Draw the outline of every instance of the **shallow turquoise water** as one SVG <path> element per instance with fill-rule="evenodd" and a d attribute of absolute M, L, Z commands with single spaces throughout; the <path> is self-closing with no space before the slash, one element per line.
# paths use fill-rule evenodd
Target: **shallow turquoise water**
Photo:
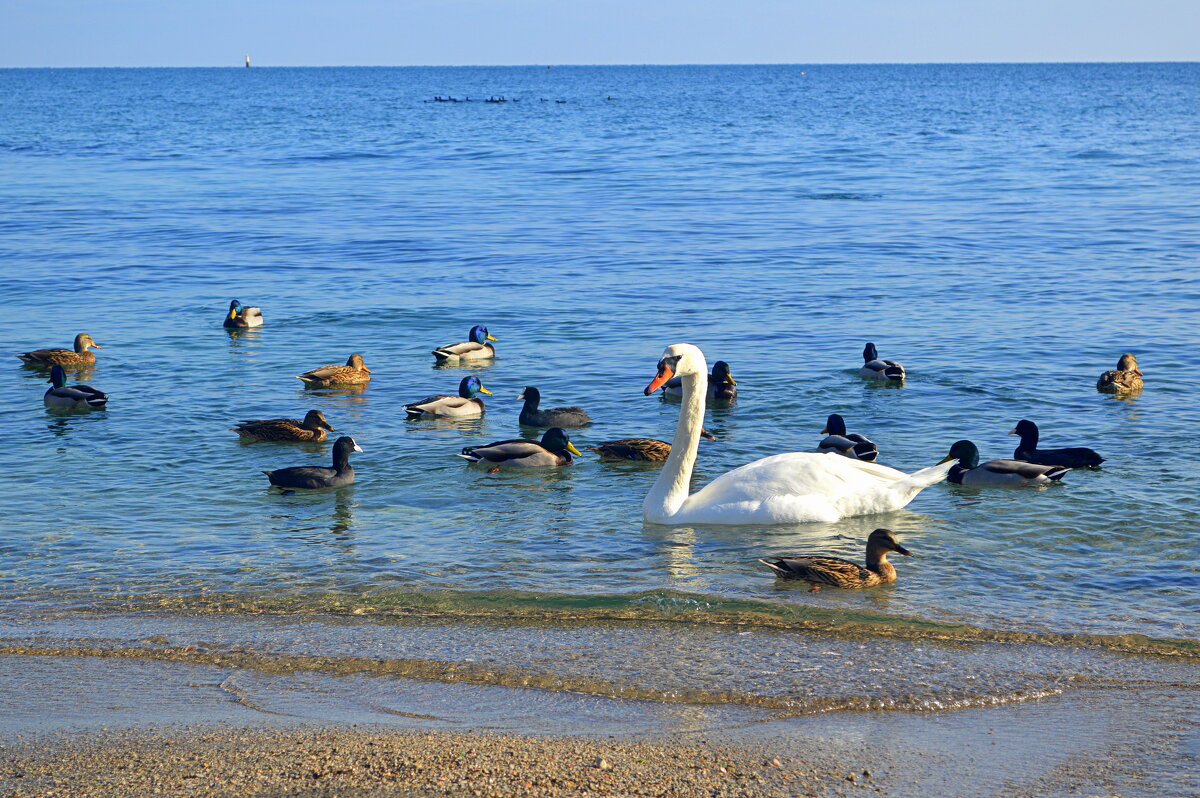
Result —
<path fill-rule="evenodd" d="M 104 346 L 88 381 L 112 394 L 110 411 L 62 418 L 41 408 L 44 375 L 13 364 L 0 379 L 0 485 L 6 498 L 0 581 L 3 600 L 85 607 L 107 598 L 276 593 L 382 594 L 428 588 L 514 590 L 590 596 L 664 589 L 1037 631 L 1141 634 L 1198 640 L 1195 396 L 1200 65 L 1117 65 L 0 71 L 0 281 L 7 304 L 0 335 L 11 352 L 66 344 L 86 330 Z M 560 473 L 489 475 L 453 456 L 463 445 L 517 436 L 520 389 L 537 384 L 549 405 L 582 404 L 597 422 L 572 436 L 578 446 L 633 435 L 670 439 L 678 406 L 641 395 L 663 346 L 683 339 L 730 363 L 742 394 L 735 408 L 711 411 L 696 484 L 759 456 L 814 447 L 830 411 L 880 444 L 881 462 L 909 471 L 939 461 L 956 438 L 973 438 L 987 457 L 1009 456 L 1017 440 L 1004 434 L 1022 417 L 1040 423 L 1045 445 L 1092 445 L 1108 462 L 1045 490 L 981 491 L 934 485 L 899 514 L 788 528 L 667 528 L 642 524 L 640 503 L 657 470 L 583 459 Z M 227 429 L 240 418 L 301 415 L 313 406 L 361 444 L 355 486 L 338 492 L 280 496 L 259 470 L 327 461 L 329 446 L 244 445 Z M 819 550 L 857 559 L 875 526 L 893 527 L 917 557 L 899 563 L 900 582 L 877 591 L 804 593 L 803 586 L 776 584 L 757 557 Z M 497 361 L 477 371 L 494 394 L 480 422 L 405 422 L 402 403 L 455 388 L 462 370 L 433 368 L 432 346 L 459 340 L 478 322 L 499 338 Z M 375 377 L 361 394 L 303 392 L 293 374 L 361 352 Z M 1127 401 L 1096 393 L 1093 382 L 1127 350 L 1138 354 L 1148 388 Z M 910 371 L 903 389 L 867 385 L 854 375 L 867 339 Z M 231 337 L 219 322 L 231 297 L 264 307 L 264 328 Z M 422 102 L 434 95 L 520 97 L 506 104 Z"/>

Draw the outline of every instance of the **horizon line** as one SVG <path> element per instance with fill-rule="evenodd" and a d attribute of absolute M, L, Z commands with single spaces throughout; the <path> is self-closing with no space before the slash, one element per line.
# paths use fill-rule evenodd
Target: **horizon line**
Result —
<path fill-rule="evenodd" d="M 283 64 L 255 65 L 248 68 L 319 69 L 352 68 L 536 68 L 621 67 L 698 67 L 807 66 L 898 66 L 1023 65 L 1054 65 L 1067 64 L 1094 65 L 1133 64 L 1144 65 L 1167 64 L 1200 64 L 1200 60 L 1161 60 L 1157 61 L 1133 60 L 1099 61 L 1095 60 L 1019 60 L 1015 61 L 833 61 L 793 62 L 710 62 L 572 63 L 435 64 Z M 228 64 L 206 65 L 46 65 L 0 66 L 0 69 L 157 69 L 247 69 L 242 62 L 235 62 Z"/>

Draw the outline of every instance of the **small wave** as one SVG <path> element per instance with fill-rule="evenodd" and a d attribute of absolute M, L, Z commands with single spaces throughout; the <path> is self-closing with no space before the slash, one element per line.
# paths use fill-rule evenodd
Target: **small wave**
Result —
<path fill-rule="evenodd" d="M 842 192 L 809 193 L 805 192 L 796 195 L 798 199 L 820 200 L 818 201 L 833 200 L 867 201 L 879 199 L 882 195 L 869 193 Z"/>
<path fill-rule="evenodd" d="M 1112 151 L 1103 149 L 1088 149 L 1072 153 L 1066 157 L 1076 160 L 1122 160 L 1124 156 Z"/>
<path fill-rule="evenodd" d="M 1148 655 L 1200 658 L 1200 640 L 1150 637 L 1138 634 L 1107 634 L 1036 632 L 997 629 L 916 618 L 693 594 L 680 591 L 649 591 L 625 594 L 562 594 L 516 591 L 382 590 L 359 596 L 331 593 L 286 595 L 209 593 L 201 596 L 131 597 L 119 604 L 91 605 L 92 611 L 162 611 L 200 615 L 225 614 L 258 614 L 351 616 L 385 623 L 397 618 L 448 619 L 485 618 L 532 623 L 561 624 L 598 621 L 683 623 L 816 632 L 848 639 L 883 639 L 961 643 L 990 642 L 1094 649 Z"/>
<path fill-rule="evenodd" d="M 366 151 L 343 151 L 339 152 L 318 153 L 286 156 L 267 159 L 267 162 L 279 164 L 284 163 L 322 162 L 339 162 L 363 160 L 387 159 L 393 157 L 392 154 Z"/>
<path fill-rule="evenodd" d="M 81 640 L 50 644 L 42 642 L 6 642 L 0 645 L 0 655 L 46 657 L 81 657 L 129 660 L 150 660 L 251 671 L 274 675 L 308 672 L 338 677 L 369 676 L 427 680 L 483 686 L 531 689 L 591 695 L 596 697 L 668 704 L 711 705 L 741 705 L 775 710 L 779 716 L 820 714 L 841 711 L 950 711 L 1025 702 L 1062 694 L 1063 688 L 1003 691 L 998 693 L 954 691 L 929 695 L 901 695 L 890 697 L 766 695 L 743 691 L 694 688 L 663 689 L 650 686 L 622 683 L 585 675 L 531 671 L 527 668 L 507 668 L 491 663 L 414 658 L 303 655 L 192 645 L 165 648 L 146 645 L 125 646 L 107 641 Z M 266 714 L 285 714 L 263 708 L 238 685 L 234 673 L 218 686 L 238 703 Z"/>

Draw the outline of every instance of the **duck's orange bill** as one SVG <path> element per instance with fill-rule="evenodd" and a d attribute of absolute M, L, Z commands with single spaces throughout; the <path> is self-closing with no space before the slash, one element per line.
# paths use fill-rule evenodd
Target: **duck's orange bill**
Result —
<path fill-rule="evenodd" d="M 644 395 L 651 395 L 674 376 L 673 370 L 668 365 L 663 365 L 656 376 L 646 388 L 644 391 Z"/>

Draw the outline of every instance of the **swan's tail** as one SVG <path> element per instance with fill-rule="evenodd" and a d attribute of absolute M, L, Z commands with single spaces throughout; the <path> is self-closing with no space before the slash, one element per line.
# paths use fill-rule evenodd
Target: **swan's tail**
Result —
<path fill-rule="evenodd" d="M 909 497 L 913 496 L 922 489 L 942 481 L 947 477 L 950 469 L 957 463 L 957 459 L 915 471 L 896 483 L 893 488 Z"/>

